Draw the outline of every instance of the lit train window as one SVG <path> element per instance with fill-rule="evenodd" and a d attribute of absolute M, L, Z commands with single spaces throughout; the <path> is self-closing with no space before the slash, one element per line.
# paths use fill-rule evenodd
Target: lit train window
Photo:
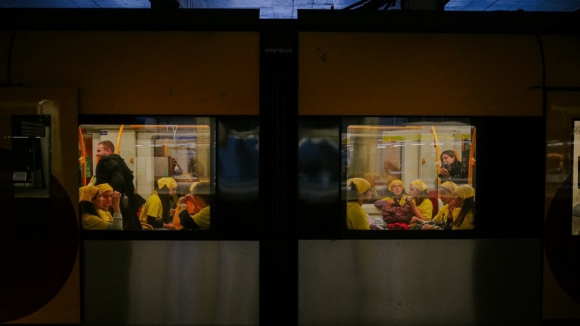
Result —
<path fill-rule="evenodd" d="M 51 166 L 50 167 L 51 157 L 50 116 L 44 115 L 30 115 L 16 116 L 12 116 L 11 126 L 12 166 L 12 174 L 13 196 L 17 198 L 46 198 L 50 197 Z"/>
<path fill-rule="evenodd" d="M 344 118 L 342 136 L 342 171 L 345 187 L 343 194 L 346 204 L 346 228 L 352 230 L 471 230 L 475 228 L 475 189 L 476 133 L 475 128 L 465 119 L 458 120 L 405 118 L 365 117 L 365 118 Z"/>
<path fill-rule="evenodd" d="M 79 126 L 79 194 L 80 210 L 83 230 L 210 230 L 210 207 L 213 200 L 215 173 L 215 120 L 211 118 L 173 118 L 143 118 L 132 124 L 83 124 Z"/>

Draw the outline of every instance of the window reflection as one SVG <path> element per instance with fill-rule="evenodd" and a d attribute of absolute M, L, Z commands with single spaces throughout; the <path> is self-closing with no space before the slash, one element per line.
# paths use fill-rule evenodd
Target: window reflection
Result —
<path fill-rule="evenodd" d="M 144 124 L 84 124 L 79 127 L 79 146 L 80 156 L 79 167 L 81 192 L 86 187 L 108 185 L 110 191 L 98 191 L 87 201 L 92 202 L 97 214 L 85 214 L 82 220 L 85 229 L 120 229 L 110 226 L 116 223 L 115 216 L 115 203 L 119 206 L 123 230 L 206 230 L 210 228 L 210 205 L 213 200 L 214 186 L 213 165 L 214 120 L 210 118 L 180 118 L 158 119 L 143 119 Z M 100 214 L 99 209 L 103 210 L 110 214 Z M 91 215 L 94 222 L 88 223 Z M 102 196 L 100 202 L 96 197 Z M 118 203 L 114 202 L 117 195 Z"/>
<path fill-rule="evenodd" d="M 475 191 L 475 161 L 476 135 L 475 128 L 467 122 L 447 121 L 414 121 L 404 118 L 367 117 L 347 119 L 342 138 L 342 176 L 346 180 L 347 228 L 357 230 L 448 230 L 471 229 L 475 227 L 474 211 Z"/>

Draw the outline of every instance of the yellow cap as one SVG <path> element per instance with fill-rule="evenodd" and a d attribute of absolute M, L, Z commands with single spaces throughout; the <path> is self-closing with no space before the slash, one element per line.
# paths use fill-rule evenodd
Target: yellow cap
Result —
<path fill-rule="evenodd" d="M 392 192 L 393 186 L 398 185 L 400 185 L 403 189 L 403 190 L 405 189 L 404 186 L 403 182 L 400 180 L 393 180 L 388 186 L 388 190 Z"/>
<path fill-rule="evenodd" d="M 468 185 L 461 185 L 456 188 L 455 193 L 457 196 L 463 199 L 469 198 L 471 197 L 475 197 L 475 189 L 472 187 Z"/>
<path fill-rule="evenodd" d="M 454 194 L 457 187 L 457 185 L 456 184 L 450 181 L 445 181 L 447 182 L 444 182 L 439 186 L 445 188 L 447 190 L 451 193 Z"/>
<path fill-rule="evenodd" d="M 428 187 L 422 180 L 418 179 L 410 183 L 414 186 L 414 187 L 418 189 L 422 192 L 427 190 L 428 188 Z"/>
<path fill-rule="evenodd" d="M 87 186 L 81 187 L 79 189 L 79 202 L 84 201 L 92 201 L 93 197 L 99 192 L 99 188 L 95 186 L 89 186 L 91 185 Z"/>
<path fill-rule="evenodd" d="M 369 190 L 371 189 L 371 187 L 370 183 L 366 180 L 362 178 L 352 178 L 347 180 L 347 186 L 350 186 L 353 182 L 356 186 L 359 194 L 363 194 Z"/>
<path fill-rule="evenodd" d="M 97 185 L 99 192 L 102 194 L 107 191 L 114 191 L 114 189 L 107 183 L 102 183 L 104 184 Z"/>
<path fill-rule="evenodd" d="M 163 177 L 158 180 L 158 188 L 161 189 L 165 186 L 169 189 L 173 189 L 177 187 L 177 182 L 171 177 Z"/>

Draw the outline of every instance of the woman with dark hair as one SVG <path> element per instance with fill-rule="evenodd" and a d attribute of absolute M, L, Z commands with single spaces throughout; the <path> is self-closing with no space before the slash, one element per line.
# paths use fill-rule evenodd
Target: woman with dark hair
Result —
<path fill-rule="evenodd" d="M 465 165 L 461 163 L 456 153 L 452 150 L 446 150 L 441 153 L 440 157 L 442 164 L 440 171 L 439 177 L 443 180 L 450 181 L 457 183 L 465 183 L 467 176 L 467 169 Z"/>
<path fill-rule="evenodd" d="M 451 224 L 453 230 L 469 230 L 474 229 L 474 223 L 475 189 L 468 185 L 461 185 L 456 188 L 454 195 L 455 209 L 453 212 L 453 221 Z"/>
<path fill-rule="evenodd" d="M 141 211 L 140 220 L 143 223 L 149 224 L 155 228 L 175 229 L 171 222 L 172 220 L 171 197 L 176 193 L 177 183 L 172 177 L 163 177 L 158 180 L 155 187 L 156 189 L 147 200 Z"/>
<path fill-rule="evenodd" d="M 85 230 L 122 230 L 122 218 L 119 205 L 120 201 L 120 192 L 114 192 L 112 196 L 112 207 L 114 212 L 111 222 L 102 218 L 97 211 L 103 208 L 102 197 L 98 187 L 89 185 L 79 188 L 79 210 L 81 217 L 82 225 Z"/>
<path fill-rule="evenodd" d="M 422 180 L 418 179 L 410 183 L 409 192 L 410 197 L 406 198 L 407 201 L 412 209 L 414 213 L 414 217 L 411 219 L 411 223 L 423 221 L 431 221 L 432 217 L 433 207 L 433 203 L 428 197 L 427 193 L 428 187 Z"/>

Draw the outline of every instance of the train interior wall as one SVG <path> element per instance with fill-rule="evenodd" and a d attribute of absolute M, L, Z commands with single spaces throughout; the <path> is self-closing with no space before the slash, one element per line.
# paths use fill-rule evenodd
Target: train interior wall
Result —
<path fill-rule="evenodd" d="M 532 232 L 530 236 L 510 235 L 505 238 L 465 239 L 387 239 L 375 240 L 303 238 L 298 241 L 298 322 L 303 325 L 400 323 L 409 325 L 532 324 L 542 319 L 580 319 L 579 304 L 562 290 L 543 257 L 543 235 Z M 542 91 L 534 86 L 580 86 L 580 40 L 577 36 L 360 33 L 306 33 L 299 34 L 299 115 L 312 117 L 362 115 L 511 117 L 532 118 L 534 128 L 545 121 Z M 10 79 L 0 81 L 19 84 L 19 97 L 38 101 L 47 93 L 26 91 L 31 88 L 67 87 L 77 91 L 78 101 L 65 114 L 70 116 L 111 114 L 235 115 L 255 115 L 259 113 L 259 33 L 252 32 L 112 31 L 1 31 L 0 53 L 11 52 L 11 67 L 6 55 L 0 57 L 0 79 L 11 69 Z M 219 241 L 215 242 L 90 240 L 83 244 L 82 274 L 76 267 L 71 275 L 73 290 L 66 288 L 67 298 L 76 297 L 82 303 L 83 323 L 162 324 L 259 324 L 259 241 Z M 518 142 L 526 142 L 527 136 L 519 133 L 517 140 L 503 138 L 514 147 L 512 161 L 528 164 L 519 154 L 537 162 L 544 161 L 544 142 L 518 147 Z M 76 170 L 76 136 L 63 143 L 75 158 L 67 161 L 67 169 Z M 72 202 L 76 201 L 76 182 L 64 183 Z M 537 204 L 530 223 L 541 223 L 542 206 Z M 13 100 L 13 87 L 2 88 L 2 101 Z M 492 218 L 509 224 L 513 217 L 497 211 Z M 516 185 L 500 178 L 498 191 L 508 191 Z M 74 322 L 80 317 L 74 313 L 55 322 Z M 23 317 L 12 322 L 39 322 L 37 317 Z M 47 305 L 45 316 L 61 306 Z M 526 191 L 545 191 L 535 183 Z M 536 153 L 523 152 L 530 148 L 538 148 Z M 517 172 L 517 165 L 503 176 Z M 494 165 L 493 159 L 487 158 L 487 165 Z"/>

